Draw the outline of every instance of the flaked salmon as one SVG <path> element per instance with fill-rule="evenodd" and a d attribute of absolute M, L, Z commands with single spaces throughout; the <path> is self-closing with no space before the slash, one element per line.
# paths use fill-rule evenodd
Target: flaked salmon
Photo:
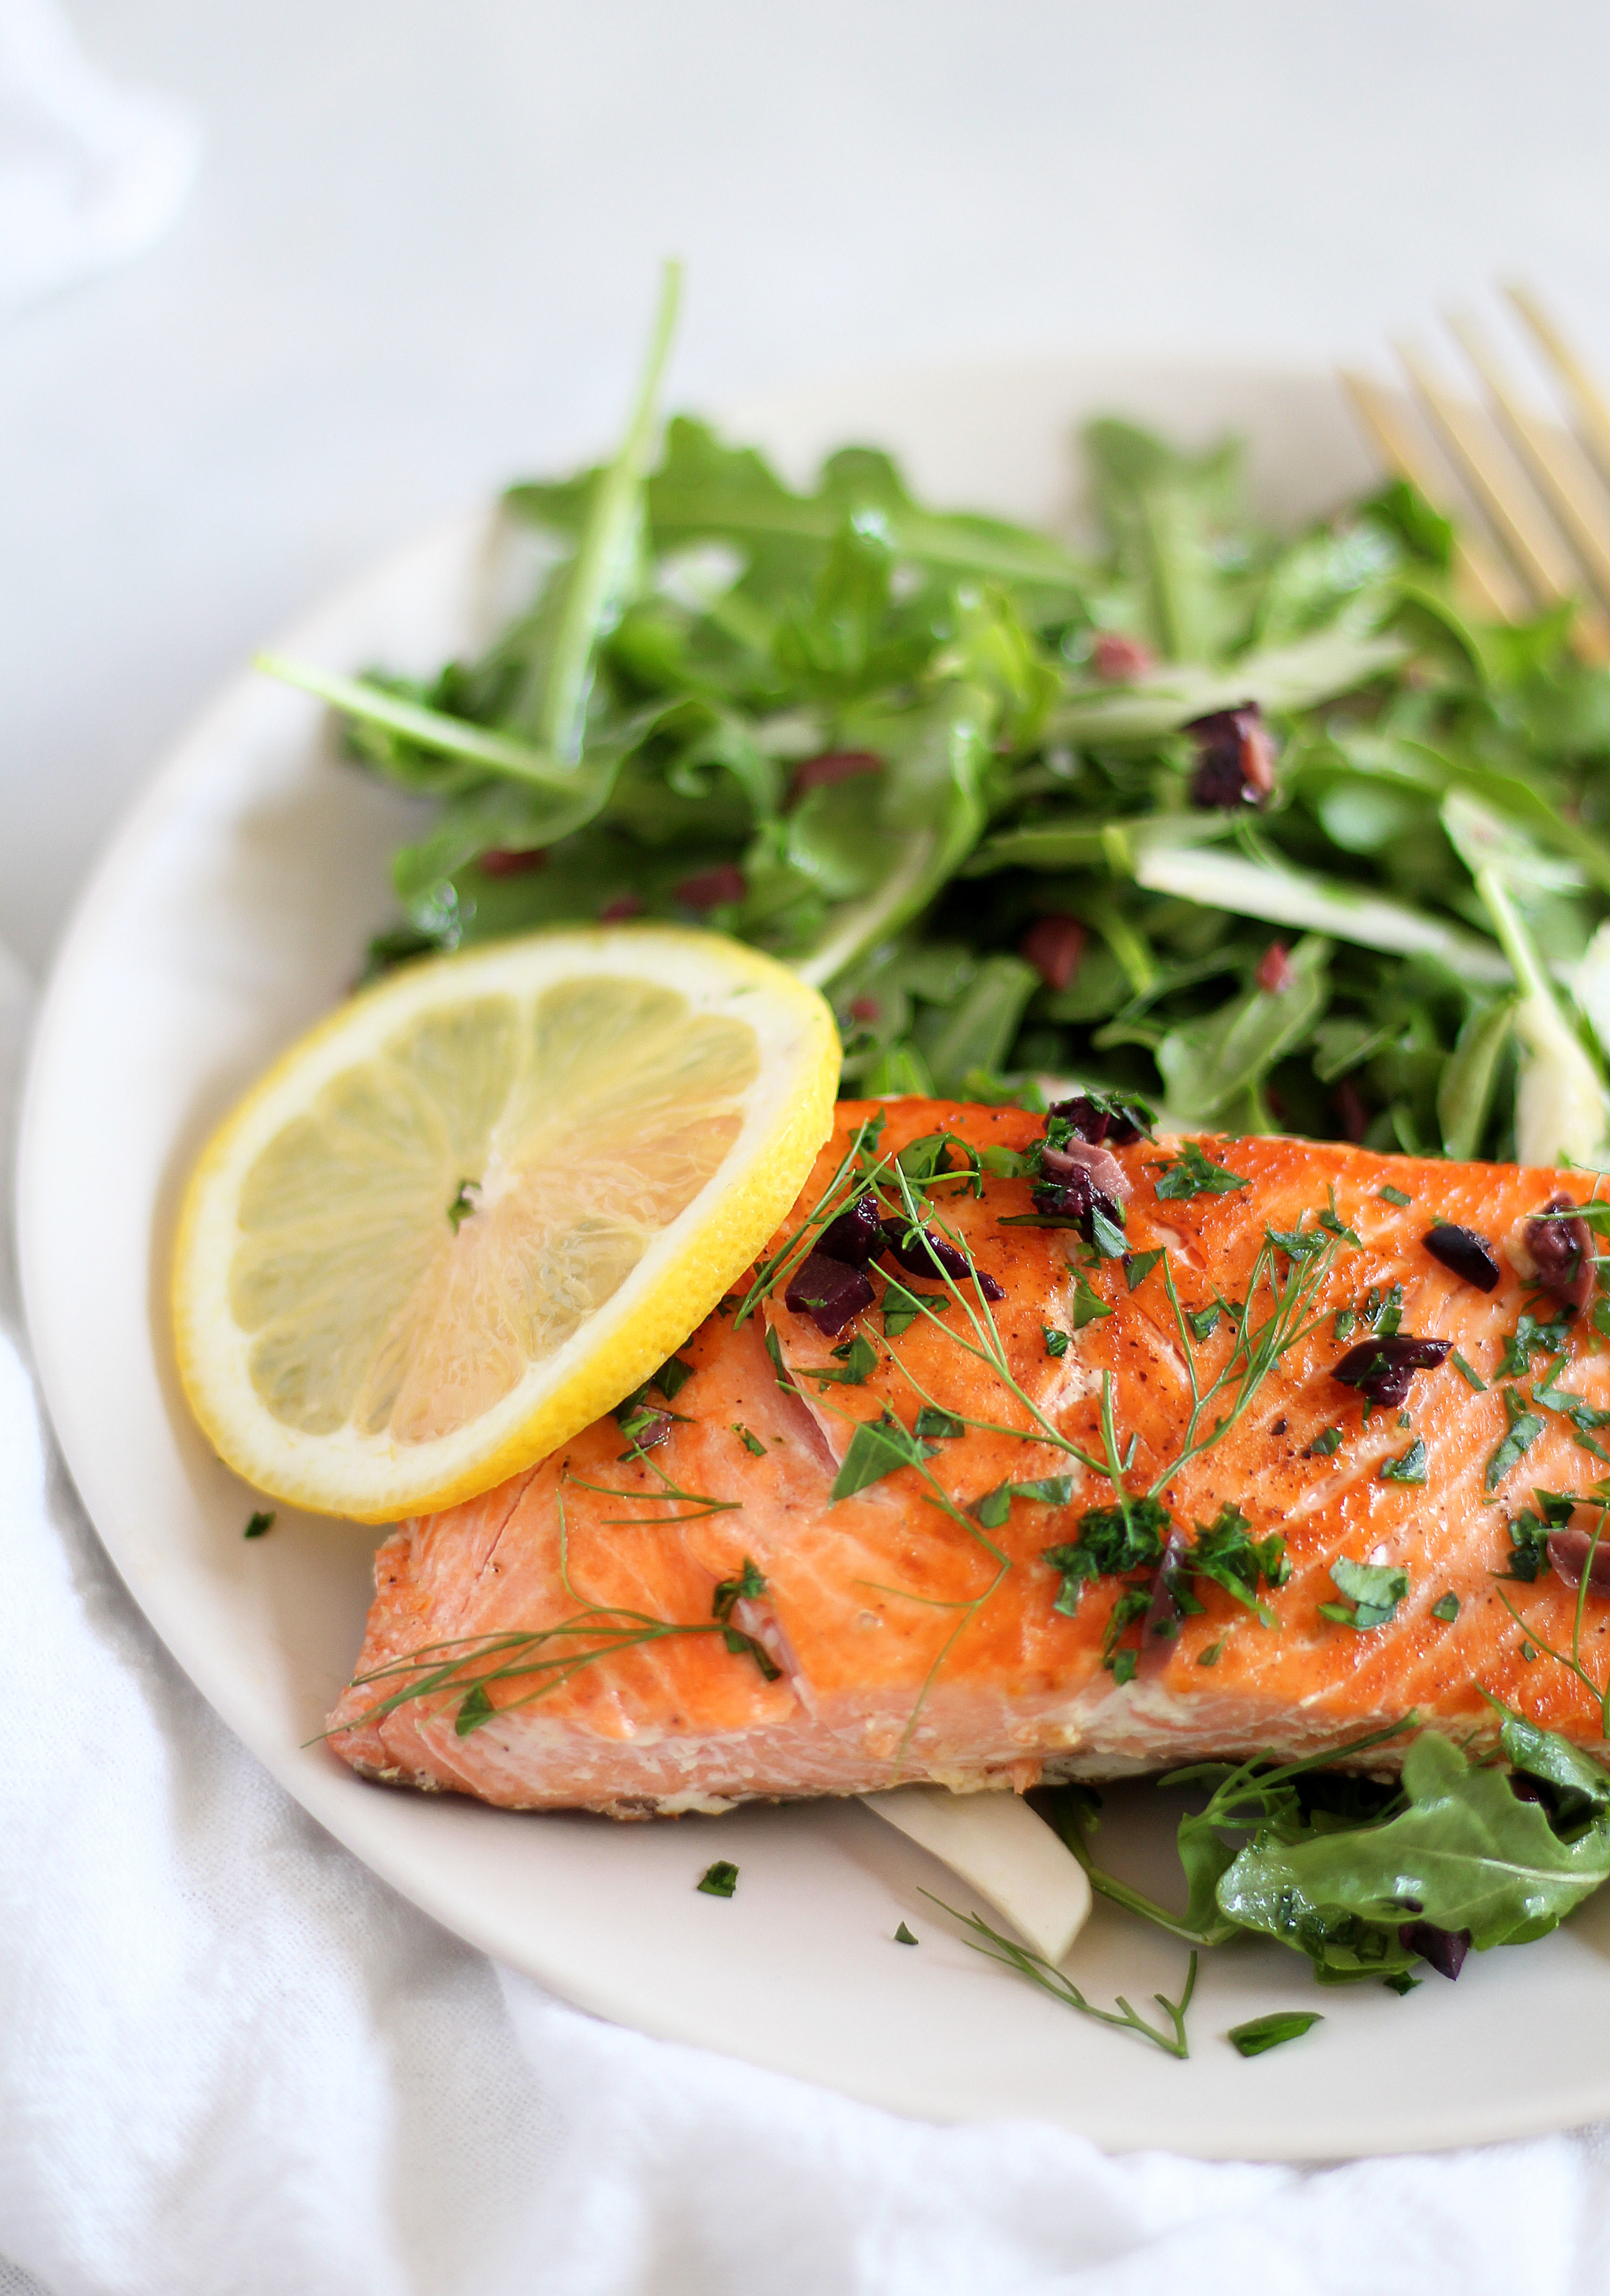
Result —
<path fill-rule="evenodd" d="M 1610 1605 L 1596 1588 L 1598 1509 L 1582 1505 L 1610 1463 L 1610 1356 L 1590 1319 L 1592 1249 L 1568 1208 L 1590 1193 L 1583 1175 L 1410 1159 L 1291 1138 L 1124 1138 L 1130 1125 L 910 1099 L 847 1104 L 757 1283 L 723 1304 L 649 1391 L 531 1472 L 449 1513 L 405 1523 L 380 1547 L 364 1649 L 331 1724 L 334 1751 L 371 1776 L 523 1808 L 585 1807 L 625 1817 L 933 1781 L 956 1789 L 1137 1773 L 1198 1758 L 1319 1751 L 1407 1715 L 1491 1743 L 1501 1703 L 1549 1728 L 1599 1746 Z"/>

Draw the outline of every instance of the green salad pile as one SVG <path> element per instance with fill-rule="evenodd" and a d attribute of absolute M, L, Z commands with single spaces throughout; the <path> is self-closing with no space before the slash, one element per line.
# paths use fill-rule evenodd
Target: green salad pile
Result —
<path fill-rule="evenodd" d="M 1606 1130 L 1597 1029 L 1610 1027 L 1610 671 L 1577 659 L 1568 608 L 1520 627 L 1475 623 L 1457 603 L 1449 525 L 1401 482 L 1292 537 L 1260 531 L 1242 507 L 1240 445 L 1187 455 L 1116 418 L 1088 424 L 1082 443 L 1100 545 L 1080 554 L 1048 533 L 915 504 L 887 453 L 850 446 L 830 456 L 809 490 L 790 490 L 758 454 L 681 416 L 661 430 L 653 407 L 672 322 L 673 282 L 627 433 L 613 461 L 566 480 L 515 485 L 506 508 L 537 531 L 547 557 L 535 598 L 484 655 L 418 683 L 377 670 L 358 681 L 270 662 L 338 706 L 352 757 L 435 807 L 394 867 L 405 921 L 374 947 L 373 964 L 550 924 L 635 915 L 708 923 L 777 954 L 828 991 L 844 1034 L 846 1090 L 1034 1100 L 1049 1078 L 1145 1094 L 1181 1126 L 1353 1137 L 1405 1152 L 1598 1162 Z"/>

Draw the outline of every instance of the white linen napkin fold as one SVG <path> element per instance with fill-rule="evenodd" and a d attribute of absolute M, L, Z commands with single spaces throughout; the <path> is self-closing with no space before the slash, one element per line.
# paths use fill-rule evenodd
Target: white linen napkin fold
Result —
<path fill-rule="evenodd" d="M 1308 2171 L 1145 2156 L 1112 2160 L 1058 2128 L 1021 2122 L 942 2128 L 902 2120 L 791 2079 L 601 2023 L 488 1962 L 413 1909 L 322 1833 L 234 1741 L 159 1646 L 97 1545 L 40 1422 L 9 1268 L 0 1268 L 0 1577 L 5 1627 L 0 1701 L 0 2296 L 1566 2296 L 1610 2285 L 1600 2231 L 1610 2188 L 1605 2130 L 1502 2148 Z M 0 950 L 0 1153 L 9 1148 L 26 984 Z"/>
<path fill-rule="evenodd" d="M 0 0 L 0 316 L 141 250 L 169 226 L 189 191 L 200 156 L 200 132 L 189 111 L 166 96 L 118 88 L 89 65 L 55 0 Z"/>

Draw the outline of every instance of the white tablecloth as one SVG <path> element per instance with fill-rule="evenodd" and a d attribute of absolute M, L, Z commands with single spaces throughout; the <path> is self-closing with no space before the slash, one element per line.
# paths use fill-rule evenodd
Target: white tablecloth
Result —
<path fill-rule="evenodd" d="M 1600 2214 L 1610 2196 L 1606 2130 L 1500 2150 L 1305 2171 L 1147 2157 L 1113 2161 L 1059 2130 L 1023 2122 L 931 2128 L 694 2049 L 656 2042 L 578 2013 L 454 1940 L 331 1842 L 234 1741 L 165 1654 L 101 1552 L 40 1421 L 8 1269 L 0 1286 L 0 1570 L 6 1652 L 0 1700 L 0 2296 L 1563 2296 L 1607 2286 Z M 9 1101 L 26 997 L 21 974 L 0 966 L 0 1077 Z"/>

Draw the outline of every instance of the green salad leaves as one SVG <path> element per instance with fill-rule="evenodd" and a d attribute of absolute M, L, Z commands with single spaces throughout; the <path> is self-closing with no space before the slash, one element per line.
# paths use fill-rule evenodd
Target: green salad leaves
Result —
<path fill-rule="evenodd" d="M 435 806 L 394 866 L 405 920 L 374 947 L 373 964 L 550 923 L 639 915 L 708 922 L 772 951 L 827 988 L 840 1019 L 849 1088 L 1005 1098 L 1065 1077 L 1159 1099 L 1171 1119 L 1237 1134 L 1279 1128 L 1416 1152 L 1508 1156 L 1593 1160 L 1606 1131 L 1596 1029 L 1610 1021 L 1610 671 L 1578 661 L 1565 608 L 1519 628 L 1473 623 L 1452 591 L 1449 529 L 1401 482 L 1292 537 L 1263 531 L 1245 511 L 1238 444 L 1187 455 L 1116 418 L 1089 425 L 1083 451 L 1097 532 L 1083 548 L 996 518 L 921 505 L 886 453 L 850 445 L 799 488 L 699 421 L 655 413 L 676 302 L 673 272 L 620 447 L 575 477 L 512 487 L 506 512 L 542 562 L 529 602 L 485 652 L 421 680 L 266 663 L 335 705 L 353 758 Z M 1226 767 L 1229 719 L 1238 723 L 1249 780 Z"/>
<path fill-rule="evenodd" d="M 1201 1949 L 1248 1931 L 1271 1937 L 1308 1959 L 1321 1983 L 1402 1979 L 1446 1933 L 1479 1951 L 1542 1937 L 1610 1876 L 1610 1773 L 1562 1738 L 1507 1714 L 1500 1731 L 1500 1751 L 1516 1775 L 1477 1761 L 1434 1731 L 1413 1735 L 1395 1784 L 1333 1767 L 1415 1730 L 1414 1720 L 1301 1761 L 1196 1765 L 1161 1782 L 1202 1792 L 1203 1805 L 1181 1820 L 1176 1839 L 1186 1905 L 1174 1911 L 1119 1880 L 1095 1862 L 1096 1799 L 1088 1788 L 1059 1788 L 1048 1797 L 1049 1814 L 1102 1895 Z"/>

